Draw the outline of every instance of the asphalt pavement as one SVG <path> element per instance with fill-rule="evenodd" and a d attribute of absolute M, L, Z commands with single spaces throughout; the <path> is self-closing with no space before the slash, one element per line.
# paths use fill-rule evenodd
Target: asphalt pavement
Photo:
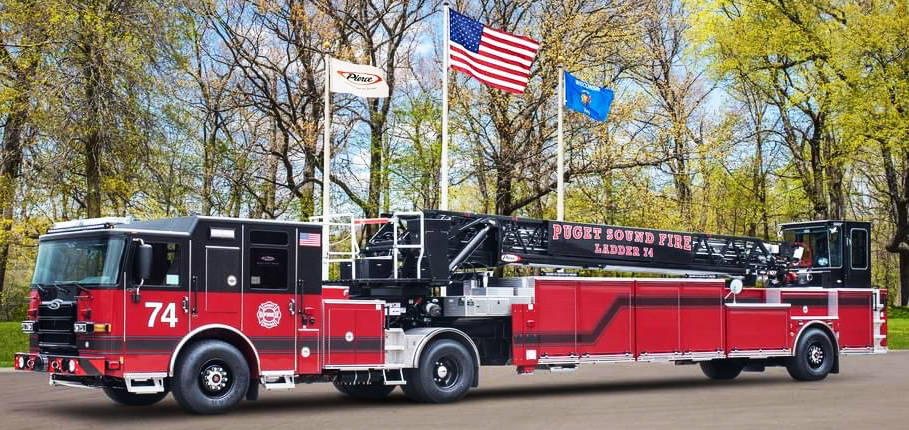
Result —
<path fill-rule="evenodd" d="M 252 430 L 297 429 L 484 429 L 674 428 L 876 428 L 909 428 L 909 352 L 893 352 L 882 356 L 853 356 L 841 358 L 841 373 L 819 382 L 794 382 L 782 368 L 769 368 L 763 373 L 744 373 L 734 381 L 712 381 L 705 378 L 697 366 L 678 366 L 670 364 L 615 364 L 584 367 L 569 374 L 541 372 L 531 376 L 517 376 L 511 367 L 488 367 L 481 370 L 480 387 L 471 391 L 463 401 L 446 405 L 412 404 L 397 390 L 386 400 L 371 402 L 351 400 L 336 392 L 330 384 L 299 385 L 293 391 L 263 392 L 258 401 L 244 402 L 230 414 L 217 416 L 196 416 L 185 413 L 171 397 L 152 407 L 125 407 L 112 404 L 101 391 L 48 386 L 46 375 L 0 371 L 0 429 L 90 429 L 113 428 L 152 429 L 248 429 Z"/>

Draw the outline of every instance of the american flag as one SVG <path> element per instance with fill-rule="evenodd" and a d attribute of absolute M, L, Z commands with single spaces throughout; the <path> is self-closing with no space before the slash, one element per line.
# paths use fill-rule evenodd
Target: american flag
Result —
<path fill-rule="evenodd" d="M 516 94 L 522 93 L 528 84 L 531 65 L 540 46 L 538 42 L 528 38 L 493 29 L 454 10 L 450 10 L 449 56 L 451 68 L 472 76 L 490 86 Z"/>
<path fill-rule="evenodd" d="M 301 232 L 299 235 L 299 246 L 304 247 L 302 246 L 313 247 L 317 247 L 321 246 L 321 233 L 309 233 Z"/>

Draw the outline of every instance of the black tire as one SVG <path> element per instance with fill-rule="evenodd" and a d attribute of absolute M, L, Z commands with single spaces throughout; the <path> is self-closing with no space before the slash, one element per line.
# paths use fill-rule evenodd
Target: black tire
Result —
<path fill-rule="evenodd" d="M 787 369 L 791 377 L 800 381 L 815 381 L 824 379 L 832 369 L 837 356 L 832 340 L 825 332 L 817 328 L 808 328 L 801 336 L 796 347 L 796 354 L 787 360 Z"/>
<path fill-rule="evenodd" d="M 702 371 L 708 378 L 716 380 L 730 380 L 736 378 L 742 371 L 745 365 L 745 360 L 727 359 L 717 359 L 713 360 L 700 362 L 700 367 Z"/>
<path fill-rule="evenodd" d="M 418 368 L 405 370 L 406 385 L 401 386 L 405 396 L 414 401 L 430 403 L 447 403 L 459 400 L 466 395 L 476 376 L 476 366 L 468 349 L 462 344 L 453 340 L 443 339 L 432 343 L 421 354 Z"/>
<path fill-rule="evenodd" d="M 334 387 L 340 392 L 352 398 L 368 400 L 378 400 L 387 398 L 390 394 L 395 389 L 395 385 L 380 385 L 376 384 L 366 385 L 349 385 L 334 381 Z"/>
<path fill-rule="evenodd" d="M 165 398 L 169 393 L 166 391 L 160 393 L 148 394 L 138 394 L 128 392 L 125 388 L 117 387 L 103 387 L 103 391 L 110 399 L 119 404 L 126 406 L 148 406 L 157 403 Z"/>
<path fill-rule="evenodd" d="M 250 383 L 250 371 L 245 359 L 239 350 L 226 342 L 218 340 L 203 340 L 189 346 L 186 352 L 181 355 L 172 383 L 172 391 L 177 402 L 186 410 L 200 414 L 216 414 L 226 412 L 238 404 L 245 396 Z"/>

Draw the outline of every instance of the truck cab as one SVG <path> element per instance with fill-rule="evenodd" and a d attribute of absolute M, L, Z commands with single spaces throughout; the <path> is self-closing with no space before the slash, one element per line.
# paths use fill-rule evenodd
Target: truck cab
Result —
<path fill-rule="evenodd" d="M 30 351 L 15 356 L 15 364 L 18 369 L 49 372 L 52 385 L 97 386 L 122 403 L 150 400 L 167 394 L 166 380 L 175 374 L 177 358 L 189 343 L 214 338 L 231 343 L 243 356 L 249 367 L 243 378 L 255 381 L 262 377 L 273 385 L 290 384 L 301 370 L 317 373 L 321 370 L 315 355 L 299 358 L 296 352 L 307 330 L 317 331 L 321 324 L 321 226 L 313 223 L 286 222 L 191 216 L 154 221 L 108 218 L 59 223 L 40 238 L 27 318 L 21 326 L 30 336 Z M 203 384 L 211 393 L 224 389 L 241 375 L 230 374 L 228 366 L 215 363 L 207 369 Z"/>
<path fill-rule="evenodd" d="M 792 274 L 795 275 L 788 285 L 795 286 L 834 288 L 869 288 L 871 280 L 870 259 L 870 242 L 871 224 L 867 222 L 836 220 L 822 220 L 817 221 L 789 223 L 781 225 L 781 235 L 784 243 L 788 245 L 793 252 Z"/>

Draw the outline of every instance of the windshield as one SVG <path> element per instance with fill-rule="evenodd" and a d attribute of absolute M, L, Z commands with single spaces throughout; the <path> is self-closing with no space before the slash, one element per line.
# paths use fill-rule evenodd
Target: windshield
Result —
<path fill-rule="evenodd" d="M 35 270 L 32 283 L 43 285 L 51 285 L 57 283 L 97 284 L 115 284 L 117 280 L 118 269 L 125 242 L 123 238 L 105 238 L 68 239 L 44 241 L 40 242 Z"/>
<path fill-rule="evenodd" d="M 784 231 L 784 240 L 795 246 L 802 247 L 803 251 L 797 266 L 802 267 L 840 267 L 842 263 L 841 233 L 839 228 L 835 226 L 830 228 L 822 227 L 806 228 Z"/>

